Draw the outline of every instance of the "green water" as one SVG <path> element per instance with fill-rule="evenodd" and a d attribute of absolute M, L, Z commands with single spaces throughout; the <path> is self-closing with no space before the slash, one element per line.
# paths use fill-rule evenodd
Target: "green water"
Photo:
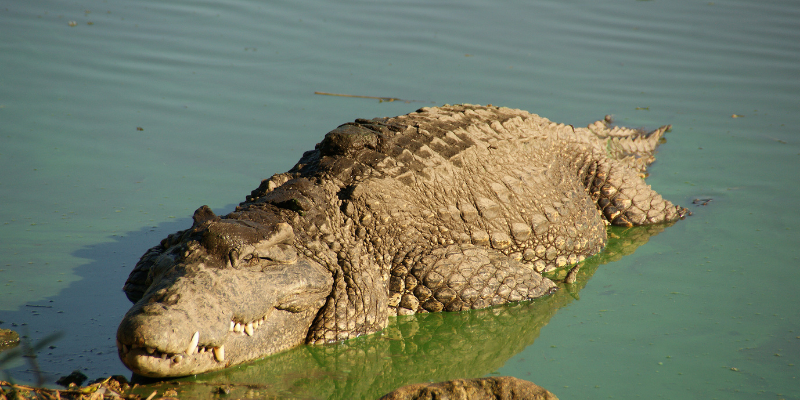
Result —
<path fill-rule="evenodd" d="M 561 122 L 583 125 L 611 113 L 621 125 L 653 127 L 673 123 L 647 181 L 666 198 L 691 208 L 695 215 L 654 236 L 625 257 L 610 257 L 575 296 L 488 312 L 401 320 L 388 333 L 326 348 L 303 348 L 241 369 L 199 379 L 262 383 L 278 394 L 320 398 L 374 397 L 405 382 L 497 374 L 518 376 L 548 388 L 561 398 L 640 398 L 800 399 L 799 224 L 800 114 L 800 4 L 790 1 L 715 1 L 369 2 L 149 1 L 36 1 L 0 3 L 0 325 L 37 340 L 59 330 L 66 335 L 36 358 L 49 383 L 77 368 L 92 378 L 128 372 L 117 359 L 114 338 L 117 323 L 130 305 L 119 289 L 140 255 L 169 233 L 188 227 L 192 211 L 204 203 L 224 214 L 269 175 L 287 170 L 331 128 L 356 118 L 400 115 L 432 103 L 487 103 L 525 109 Z M 418 349 L 455 343 L 469 361 L 435 357 Z M 30 383 L 37 380 L 25 359 L 5 366 L 12 378 Z M 315 91 L 423 100 L 411 103 L 313 95 Z M 524 333 L 500 329 L 506 325 L 532 326 Z M 690 204 L 694 198 L 713 198 L 705 207 Z M 358 352 L 357 365 L 340 361 Z M 373 381 L 377 370 L 387 379 Z"/>

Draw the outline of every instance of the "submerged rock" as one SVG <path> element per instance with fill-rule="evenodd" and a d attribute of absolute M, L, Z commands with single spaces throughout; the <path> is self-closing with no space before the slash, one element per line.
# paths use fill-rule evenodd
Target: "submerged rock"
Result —
<path fill-rule="evenodd" d="M 6 350 L 14 347 L 18 345 L 20 340 L 18 333 L 14 331 L 8 329 L 4 329 L 0 328 L 0 351 Z"/>
<path fill-rule="evenodd" d="M 424 383 L 405 386 L 384 396 L 379 400 L 558 400 L 555 395 L 543 388 L 531 382 L 513 377 L 490 377 L 492 378 L 466 379 L 460 379 L 437 383 Z"/>

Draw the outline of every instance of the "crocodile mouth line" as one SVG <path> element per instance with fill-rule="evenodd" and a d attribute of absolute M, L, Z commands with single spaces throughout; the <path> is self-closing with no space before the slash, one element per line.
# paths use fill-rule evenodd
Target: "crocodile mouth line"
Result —
<path fill-rule="evenodd" d="M 205 345 L 200 345 L 200 334 L 197 330 L 192 336 L 185 351 L 178 353 L 172 353 L 160 350 L 158 348 L 149 346 L 135 346 L 122 343 L 117 340 L 117 346 L 119 350 L 121 358 L 124 359 L 130 355 L 149 358 L 151 362 L 158 362 L 158 358 L 164 362 L 170 361 L 172 365 L 181 364 L 184 360 L 196 357 L 202 357 L 206 354 L 210 354 L 216 362 L 221 363 L 225 362 L 225 344 L 217 346 L 209 344 Z M 229 322 L 228 331 L 231 334 L 241 338 L 252 337 L 258 329 L 264 324 L 271 313 L 270 312 L 257 320 L 246 322 L 233 319 Z"/>
<path fill-rule="evenodd" d="M 209 345 L 207 346 L 202 346 L 198 344 L 199 340 L 199 332 L 195 332 L 188 348 L 183 353 L 173 353 L 162 351 L 154 347 L 146 346 L 134 346 L 125 344 L 117 341 L 117 345 L 120 352 L 120 356 L 124 359 L 130 354 L 136 356 L 149 357 L 153 361 L 160 359 L 164 361 L 170 360 L 172 364 L 179 364 L 187 358 L 198 356 L 209 353 L 213 354 L 213 358 L 218 362 L 225 362 L 225 354 L 224 345 L 216 346 Z"/>

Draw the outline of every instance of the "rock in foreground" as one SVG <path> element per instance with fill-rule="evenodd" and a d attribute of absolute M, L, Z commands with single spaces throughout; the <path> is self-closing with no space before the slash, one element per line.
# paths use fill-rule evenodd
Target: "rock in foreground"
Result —
<path fill-rule="evenodd" d="M 384 396 L 379 400 L 558 400 L 555 395 L 543 388 L 531 382 L 512 377 L 493 377 L 467 380 L 461 379 L 437 383 L 408 385 L 398 389 Z"/>

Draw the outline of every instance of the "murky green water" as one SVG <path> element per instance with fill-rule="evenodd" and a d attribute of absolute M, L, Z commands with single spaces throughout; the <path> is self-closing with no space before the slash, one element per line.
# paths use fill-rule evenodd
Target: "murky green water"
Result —
<path fill-rule="evenodd" d="M 114 341 L 116 325 L 129 305 L 119 289 L 140 255 L 167 234 L 188 226 L 192 211 L 203 203 L 224 214 L 269 175 L 286 170 L 329 129 L 356 118 L 400 115 L 432 103 L 488 103 L 526 109 L 557 121 L 582 125 L 612 113 L 622 125 L 651 127 L 673 123 L 648 180 L 664 197 L 691 208 L 695 215 L 668 228 L 623 258 L 608 254 L 579 293 L 491 311 L 403 319 L 385 333 L 335 346 L 303 347 L 237 370 L 200 378 L 212 382 L 255 382 L 266 395 L 336 398 L 373 397 L 407 382 L 500 374 L 536 381 L 562 398 L 640 398 L 800 399 L 799 222 L 797 177 L 800 167 L 800 4 L 792 1 L 716 1 L 370 2 L 150 1 L 126 2 L 109 0 L 0 2 L 0 327 L 15 329 L 35 341 L 58 330 L 66 336 L 39 353 L 38 362 L 49 382 L 78 368 L 91 377 L 128 373 L 117 359 Z M 314 95 L 316 91 L 428 101 L 403 103 Z M 25 360 L 5 366 L 13 378 L 31 383 L 36 379 Z M 713 198 L 706 207 L 690 205 L 694 198 Z"/>

